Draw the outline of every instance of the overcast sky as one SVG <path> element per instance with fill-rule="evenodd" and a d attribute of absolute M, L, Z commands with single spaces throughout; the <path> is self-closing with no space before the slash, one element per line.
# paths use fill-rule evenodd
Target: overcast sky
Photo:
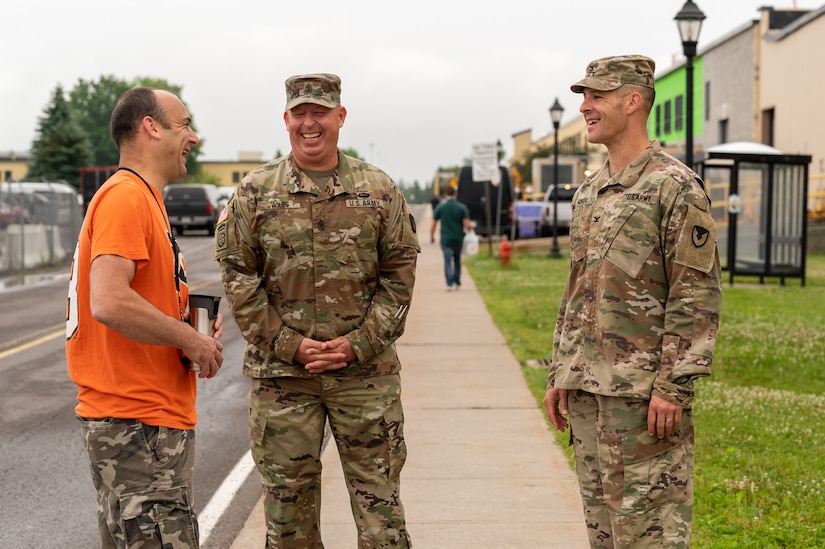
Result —
<path fill-rule="evenodd" d="M 296 73 L 333 72 L 342 77 L 342 101 L 349 113 L 338 143 L 385 169 L 396 181 L 429 183 L 438 167 L 457 165 L 470 156 L 473 143 L 501 141 L 508 156 L 512 153 L 512 134 L 531 129 L 534 141 L 552 131 L 548 110 L 556 96 L 565 109 L 563 124 L 578 116 L 580 97 L 569 90 L 570 84 L 583 76 L 587 62 L 603 56 L 636 53 L 653 57 L 660 75 L 682 60 L 682 49 L 674 19 L 685 0 L 580 0 L 572 2 L 513 0 L 495 2 L 358 0 L 277 1 L 143 0 L 137 3 L 105 0 L 9 0 L 2 8 L 4 52 L 0 73 L 0 151 L 29 151 L 38 123 L 57 83 L 69 92 L 80 79 L 95 80 L 108 74 L 127 81 L 140 76 L 161 78 L 183 87 L 183 94 L 204 144 L 202 160 L 237 160 L 239 151 L 260 151 L 266 161 L 290 148 L 282 119 L 285 100 L 284 79 Z M 706 16 L 699 41 L 700 49 L 759 16 L 759 7 L 814 9 L 820 5 L 811 0 L 695 0 Z"/>

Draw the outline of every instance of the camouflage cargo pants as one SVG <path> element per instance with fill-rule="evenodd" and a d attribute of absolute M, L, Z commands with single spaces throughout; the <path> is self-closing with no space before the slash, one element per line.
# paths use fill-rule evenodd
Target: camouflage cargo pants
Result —
<path fill-rule="evenodd" d="M 262 478 L 265 495 L 264 507 L 267 525 L 267 548 L 319 549 L 323 547 L 319 531 L 321 475 L 321 448 L 325 423 L 327 418 L 340 455 L 357 529 L 359 548 L 408 548 L 410 543 L 399 493 L 399 475 L 406 459 L 406 448 L 403 435 L 403 413 L 400 398 L 400 379 L 398 375 L 358 378 L 323 375 L 310 378 L 288 378 L 252 379 L 250 426 L 252 454 Z"/>
<path fill-rule="evenodd" d="M 98 419 L 79 418 L 81 422 L 81 432 L 89 458 L 92 477 L 97 493 L 98 517 L 102 549 L 194 549 L 198 547 L 198 525 L 192 506 L 193 499 L 194 431 L 146 425 L 138 421 L 108 418 Z"/>
<path fill-rule="evenodd" d="M 648 401 L 596 395 L 582 391 L 570 391 L 569 396 L 570 421 L 576 464 L 590 544 L 593 549 L 631 548 L 635 549 L 658 548 L 689 549 L 691 536 L 693 489 L 694 428 L 690 410 L 683 410 L 681 431 L 661 440 L 647 434 Z"/>

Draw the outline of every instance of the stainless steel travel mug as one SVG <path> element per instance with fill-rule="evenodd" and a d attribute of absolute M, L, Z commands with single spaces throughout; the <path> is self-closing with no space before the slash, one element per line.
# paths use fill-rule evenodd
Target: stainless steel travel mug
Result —
<path fill-rule="evenodd" d="M 214 322 L 218 315 L 220 302 L 220 296 L 213 296 L 198 294 L 189 294 L 190 324 L 200 333 L 211 336 L 214 332 Z"/>

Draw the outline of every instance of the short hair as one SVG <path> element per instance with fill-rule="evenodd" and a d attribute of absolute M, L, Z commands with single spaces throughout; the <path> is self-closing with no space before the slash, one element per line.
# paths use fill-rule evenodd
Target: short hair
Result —
<path fill-rule="evenodd" d="M 444 190 L 444 195 L 447 196 L 455 196 L 456 194 L 456 189 L 452 185 L 448 185 Z"/>
<path fill-rule="evenodd" d="M 655 99 L 655 90 L 652 88 L 644 86 L 629 84 L 625 84 L 620 88 L 620 97 L 623 99 L 632 93 L 635 92 L 639 93 L 643 101 L 642 109 L 646 116 L 648 116 L 652 109 Z"/>
<path fill-rule="evenodd" d="M 132 140 L 136 137 L 141 122 L 145 116 L 150 116 L 156 120 L 165 128 L 171 127 L 157 97 L 155 88 L 137 87 L 125 92 L 116 105 L 112 113 L 110 125 L 110 133 L 118 149 L 124 144 Z"/>

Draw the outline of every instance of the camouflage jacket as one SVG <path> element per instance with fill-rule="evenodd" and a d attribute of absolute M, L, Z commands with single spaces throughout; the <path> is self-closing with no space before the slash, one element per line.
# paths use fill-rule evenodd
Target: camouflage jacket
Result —
<path fill-rule="evenodd" d="M 654 142 L 613 178 L 606 164 L 580 187 L 573 199 L 573 218 L 570 231 L 571 269 L 558 313 L 548 387 L 583 390 L 600 395 L 649 399 L 652 394 L 687 408 L 692 404 L 694 379 L 710 374 L 722 301 L 716 227 L 711 215 L 709 199 L 698 177 Z"/>
<path fill-rule="evenodd" d="M 339 152 L 339 164 L 328 184 L 322 190 L 294 164 L 291 154 L 261 166 L 244 177 L 218 223 L 215 239 L 215 259 L 219 261 L 227 299 L 246 342 L 244 372 L 248 377 L 311 376 L 293 358 L 303 337 L 326 341 L 346 335 L 358 359 L 335 375 L 365 376 L 386 375 L 401 370 L 393 342 L 402 334 L 413 291 L 417 255 L 420 251 L 415 224 L 403 195 L 387 174 L 375 167 Z"/>

